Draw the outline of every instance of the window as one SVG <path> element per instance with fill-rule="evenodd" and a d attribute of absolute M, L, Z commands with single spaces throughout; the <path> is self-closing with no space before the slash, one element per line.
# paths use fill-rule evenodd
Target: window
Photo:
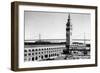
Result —
<path fill-rule="evenodd" d="M 27 52 L 27 50 L 24 50 L 24 52 Z"/>
<path fill-rule="evenodd" d="M 42 52 L 41 52 L 42 54 L 44 53 Z"/>
<path fill-rule="evenodd" d="M 27 56 L 27 54 L 24 54 L 24 56 Z"/>
<path fill-rule="evenodd" d="M 38 49 L 34 50 L 37 51 L 37 50 Z"/>
<path fill-rule="evenodd" d="M 31 54 L 34 55 L 34 53 Z"/>
<path fill-rule="evenodd" d="M 31 50 L 34 51 L 34 49 Z"/>
<path fill-rule="evenodd" d="M 47 56 L 49 55 L 45 55 L 45 58 L 49 57 Z"/>
<path fill-rule="evenodd" d="M 42 54 L 41 59 L 43 59 L 43 55 Z"/>
<path fill-rule="evenodd" d="M 32 57 L 32 61 L 34 61 L 34 57 Z"/>
<path fill-rule="evenodd" d="M 38 57 L 36 55 L 35 60 L 38 60 Z"/>
<path fill-rule="evenodd" d="M 40 52 L 37 53 L 40 54 Z"/>
<path fill-rule="evenodd" d="M 27 54 L 30 56 L 31 54 L 32 53 Z"/>
<path fill-rule="evenodd" d="M 37 54 L 37 53 L 38 52 L 34 53 Z"/>
<path fill-rule="evenodd" d="M 30 48 L 29 51 L 30 52 L 31 52 Z"/>
<path fill-rule="evenodd" d="M 24 60 L 25 61 L 27 61 L 26 57 Z"/>

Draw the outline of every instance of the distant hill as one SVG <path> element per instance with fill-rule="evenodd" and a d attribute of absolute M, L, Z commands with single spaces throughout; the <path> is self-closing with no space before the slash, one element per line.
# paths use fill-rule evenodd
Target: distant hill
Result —
<path fill-rule="evenodd" d="M 66 42 L 51 42 L 42 40 L 38 40 L 34 42 L 24 42 L 25 45 L 55 45 L 66 44 Z M 74 42 L 71 44 L 80 44 L 81 45 L 85 43 Z M 86 44 L 87 47 L 90 47 L 90 44 Z"/>

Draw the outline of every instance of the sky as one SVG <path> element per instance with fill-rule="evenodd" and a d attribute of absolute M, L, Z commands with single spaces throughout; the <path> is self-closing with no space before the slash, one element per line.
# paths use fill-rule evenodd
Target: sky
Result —
<path fill-rule="evenodd" d="M 39 34 L 41 35 L 41 39 L 66 39 L 66 25 L 68 17 L 69 12 L 68 14 L 67 12 L 65 13 L 66 12 L 60 13 L 62 12 L 58 13 L 60 12 L 43 12 L 29 11 L 25 11 L 24 13 L 25 17 L 24 15 L 25 32 L 24 35 L 25 33 L 25 40 L 30 40 L 39 39 Z M 72 13 L 71 13 L 70 13 L 72 28 L 72 33 L 71 38 L 74 39 L 84 39 L 84 34 L 86 39 L 90 39 L 91 23 L 91 15 L 89 14 Z"/>

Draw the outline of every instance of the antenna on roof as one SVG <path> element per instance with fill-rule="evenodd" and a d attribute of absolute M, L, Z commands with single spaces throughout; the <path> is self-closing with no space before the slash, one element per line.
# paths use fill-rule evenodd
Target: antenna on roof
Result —
<path fill-rule="evenodd" d="M 41 40 L 41 34 L 39 34 L 39 40 Z"/>
<path fill-rule="evenodd" d="M 84 46 L 85 44 L 85 31 L 84 33 Z"/>

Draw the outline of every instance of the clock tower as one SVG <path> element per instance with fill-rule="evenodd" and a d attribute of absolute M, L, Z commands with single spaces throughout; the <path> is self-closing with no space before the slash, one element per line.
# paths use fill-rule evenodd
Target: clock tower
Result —
<path fill-rule="evenodd" d="M 70 13 L 68 16 L 66 27 L 66 54 L 70 54 L 69 48 L 70 49 L 71 38 L 70 37 L 72 33 L 71 32 L 72 27 L 70 22 L 71 18 L 70 20 Z"/>

